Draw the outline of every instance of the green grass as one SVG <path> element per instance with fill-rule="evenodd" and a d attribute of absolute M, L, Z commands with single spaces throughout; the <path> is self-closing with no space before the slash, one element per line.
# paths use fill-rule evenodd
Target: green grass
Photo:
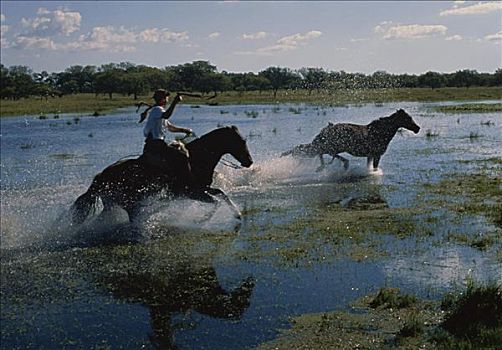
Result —
<path fill-rule="evenodd" d="M 404 308 L 409 307 L 418 301 L 416 297 L 412 295 L 400 294 L 400 290 L 397 288 L 381 288 L 375 298 L 370 302 L 369 306 L 373 308 Z"/>
<path fill-rule="evenodd" d="M 499 99 L 502 95 L 502 87 L 477 87 L 473 88 L 445 88 L 439 89 L 419 88 L 373 89 L 324 91 L 309 94 L 307 90 L 282 90 L 278 92 L 275 98 L 272 92 L 268 91 L 261 92 L 253 91 L 243 93 L 233 92 L 226 92 L 220 94 L 209 102 L 214 105 L 239 104 L 307 103 L 324 105 L 329 107 L 351 104 L 357 106 L 366 103 L 373 103 L 380 106 L 383 102 L 412 101 L 459 101 Z M 63 113 L 72 113 L 93 114 L 97 112 L 101 114 L 108 113 L 118 108 L 134 106 L 139 101 L 151 102 L 150 94 L 139 96 L 137 101 L 131 97 L 115 94 L 111 100 L 107 96 L 90 94 L 76 94 L 60 97 L 44 99 L 36 98 L 22 99 L 17 101 L 3 100 L 0 106 L 0 116 L 33 115 L 45 115 L 49 117 Z M 182 103 L 193 104 L 209 103 L 208 101 L 186 96 Z"/>
<path fill-rule="evenodd" d="M 467 104 L 444 106 L 437 106 L 433 107 L 434 111 L 445 113 L 474 113 L 497 112 L 502 112 L 502 103 L 487 104 L 485 103 L 477 103 L 475 104 Z M 489 121 L 481 125 L 491 125 L 491 121 Z M 498 99 L 502 98 L 499 94 Z"/>
<path fill-rule="evenodd" d="M 442 309 L 446 312 L 446 316 L 440 328 L 434 338 L 438 348 L 445 349 L 499 349 L 502 342 L 502 285 L 493 282 L 486 285 L 477 285 L 471 282 L 468 286 L 466 291 L 462 293 L 446 295 L 442 302 Z"/>

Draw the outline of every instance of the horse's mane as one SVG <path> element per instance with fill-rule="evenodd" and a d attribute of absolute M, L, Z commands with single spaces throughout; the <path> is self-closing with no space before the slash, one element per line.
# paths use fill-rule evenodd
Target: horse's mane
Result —
<path fill-rule="evenodd" d="M 386 117 L 382 117 L 374 120 L 367 125 L 369 129 L 376 128 L 380 128 L 389 125 L 390 122 L 392 122 L 392 118 L 398 113 L 396 112 Z"/>
<path fill-rule="evenodd" d="M 208 144 L 216 141 L 213 141 L 216 140 L 220 143 L 221 141 L 221 137 L 226 133 L 233 128 L 230 126 L 224 126 L 211 131 L 190 142 L 185 146 L 189 148 L 196 147 L 203 147 Z"/>

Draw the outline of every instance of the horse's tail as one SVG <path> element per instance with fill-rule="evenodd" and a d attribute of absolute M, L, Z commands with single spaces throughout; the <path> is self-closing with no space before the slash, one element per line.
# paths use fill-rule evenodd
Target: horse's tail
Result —
<path fill-rule="evenodd" d="M 77 199 L 73 204 L 70 211 L 71 215 L 72 224 L 82 224 L 89 215 L 91 211 L 95 209 L 96 201 L 98 197 L 96 193 L 95 187 L 95 182 L 94 180 L 89 188 L 84 194 L 80 195 Z"/>
<path fill-rule="evenodd" d="M 318 155 L 319 154 L 319 150 L 318 149 L 315 145 L 311 144 L 301 144 L 296 146 L 292 149 L 288 151 L 281 154 L 281 157 L 287 156 L 289 155 L 301 157 L 314 157 Z"/>

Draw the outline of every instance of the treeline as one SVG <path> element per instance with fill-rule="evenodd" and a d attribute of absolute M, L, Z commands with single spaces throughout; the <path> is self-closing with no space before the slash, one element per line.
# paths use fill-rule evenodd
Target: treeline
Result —
<path fill-rule="evenodd" d="M 174 66 L 169 66 L 162 69 L 143 65 L 136 65 L 128 62 L 104 64 L 98 67 L 90 65 L 84 66 L 74 65 L 59 73 L 49 73 L 45 71 L 36 74 L 27 66 L 16 66 L 6 67 L 1 64 L 0 95 L 1 99 L 17 99 L 35 96 L 44 98 L 80 93 L 107 94 L 111 100 L 115 93 L 137 97 L 158 88 L 165 88 L 171 91 L 195 91 L 203 93 L 219 93 L 227 91 L 235 91 L 241 93 L 248 91 L 270 91 L 276 94 L 279 89 L 307 89 L 309 93 L 345 89 L 402 88 L 413 88 L 417 87 L 426 88 L 487 86 L 502 86 L 502 69 L 498 69 L 493 73 L 480 73 L 475 70 L 462 70 L 452 73 L 427 72 L 421 75 L 400 74 L 396 75 L 381 71 L 366 75 L 361 73 L 349 73 L 342 71 L 329 71 L 319 68 L 303 68 L 296 70 L 280 67 L 270 67 L 258 73 L 244 73 L 218 72 L 216 67 L 207 61 L 193 61 L 195 62 Z"/>

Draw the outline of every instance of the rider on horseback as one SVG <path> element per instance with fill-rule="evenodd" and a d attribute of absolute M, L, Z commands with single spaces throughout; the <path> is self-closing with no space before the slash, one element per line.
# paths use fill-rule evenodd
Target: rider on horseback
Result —
<path fill-rule="evenodd" d="M 173 182 L 175 187 L 173 191 L 185 191 L 191 184 L 191 171 L 187 152 L 183 145 L 175 142 L 169 145 L 164 141 L 165 133 L 165 126 L 169 132 L 182 132 L 188 135 L 192 134 L 192 130 L 188 128 L 177 127 L 168 121 L 172 114 L 176 106 L 182 99 L 181 95 L 176 95 L 168 108 L 165 109 L 169 94 L 165 89 L 159 89 L 154 92 L 153 98 L 156 104 L 142 113 L 140 122 L 144 120 L 149 110 L 148 119 L 144 128 L 145 144 L 143 151 L 143 158 L 150 164 L 163 170 L 168 171 L 171 176 L 175 177 Z M 177 167 L 176 171 L 173 167 Z"/>

